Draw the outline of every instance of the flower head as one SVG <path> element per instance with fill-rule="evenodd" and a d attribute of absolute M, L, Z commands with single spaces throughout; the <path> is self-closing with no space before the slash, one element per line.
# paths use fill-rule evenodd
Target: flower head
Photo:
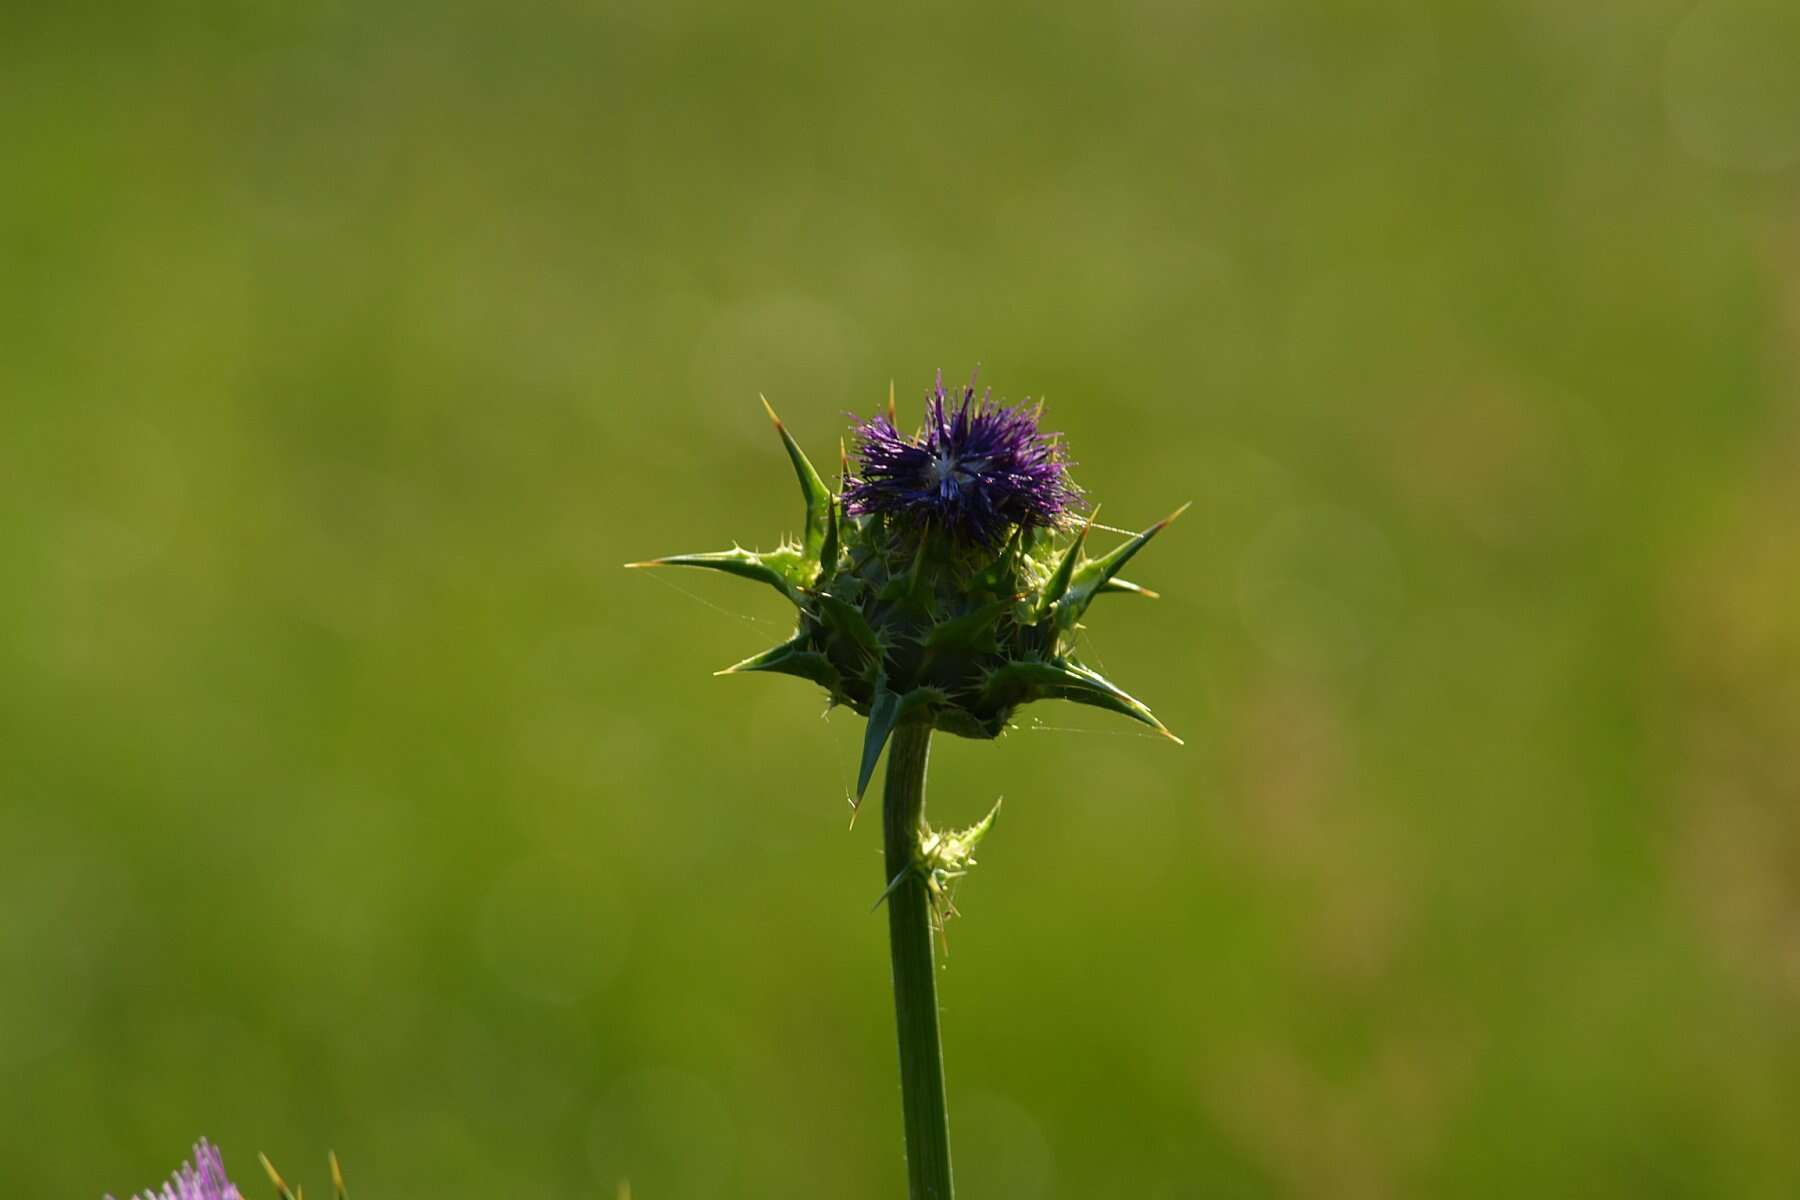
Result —
<path fill-rule="evenodd" d="M 720 571 L 769 585 L 797 609 L 798 622 L 793 637 L 720 673 L 772 672 L 807 679 L 868 720 L 855 794 L 861 798 L 890 734 L 901 724 L 927 723 L 936 730 L 971 738 L 998 738 L 1022 704 L 1059 698 L 1116 712 L 1169 734 L 1145 705 L 1078 660 L 1075 647 L 1083 616 L 1099 595 L 1156 595 L 1117 574 L 1179 511 L 1097 556 L 1086 552 L 1092 523 L 1075 530 L 1064 518 L 1080 501 L 1055 436 L 1039 431 L 1036 411 L 976 399 L 973 382 L 953 400 L 940 378 L 927 400 L 925 430 L 909 439 L 898 432 L 891 412 L 857 425 L 859 465 L 837 494 L 828 487 L 792 435 L 769 410 L 797 478 L 806 510 L 802 537 L 771 549 L 676 555 L 628 566 L 684 566 Z"/>
<path fill-rule="evenodd" d="M 847 482 L 844 496 L 850 514 L 878 513 L 935 524 L 967 542 L 991 548 L 1003 542 L 1012 528 L 1050 527 L 1079 503 L 1079 493 L 1070 480 L 1057 435 L 1040 431 L 1036 409 L 996 403 L 987 392 L 977 401 L 974 379 L 953 402 L 939 371 L 934 389 L 927 394 L 924 430 L 911 438 L 901 435 L 890 414 L 881 414 L 857 426 L 859 474 Z"/>
<path fill-rule="evenodd" d="M 140 1200 L 242 1200 L 240 1193 L 227 1177 L 219 1150 L 203 1138 L 194 1148 L 194 1159 L 191 1164 L 185 1162 L 160 1192 L 144 1191 Z"/>

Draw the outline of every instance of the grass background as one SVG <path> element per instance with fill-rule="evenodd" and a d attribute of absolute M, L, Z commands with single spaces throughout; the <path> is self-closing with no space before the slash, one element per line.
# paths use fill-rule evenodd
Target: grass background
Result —
<path fill-rule="evenodd" d="M 944 822 L 1008 804 L 965 891 L 942 984 L 958 1170 L 968 1197 L 1788 1197 L 1800 1190 L 1800 359 L 1800 9 L 1744 0 L 1368 4 L 1249 0 L 1097 6 L 225 3 L 77 4 L 0 15 L 0 830 L 0 1171 L 14 1195 L 86 1197 L 150 1184 L 205 1132 L 255 1196 L 257 1149 L 318 1189 L 335 1146 L 360 1197 L 532 1195 L 674 1197 L 898 1196 L 902 1180 L 876 821 L 844 829 L 858 724 L 795 680 L 707 676 L 783 633 L 782 602 L 737 580 L 624 574 L 628 558 L 774 541 L 800 516 L 787 466 L 754 397 L 765 391 L 816 458 L 829 462 L 850 411 L 981 365 L 1000 395 L 1044 395 L 1108 521 L 1139 527 L 1190 498 L 1195 510 L 1133 565 L 1162 603 L 1106 602 L 1090 653 L 1189 740 L 1181 751 L 1086 709 L 1043 707 L 996 745 L 939 740 L 931 802 Z"/>

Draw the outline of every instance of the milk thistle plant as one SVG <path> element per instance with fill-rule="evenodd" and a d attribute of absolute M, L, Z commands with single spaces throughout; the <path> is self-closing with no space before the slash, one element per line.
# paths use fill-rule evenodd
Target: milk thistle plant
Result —
<path fill-rule="evenodd" d="M 927 395 L 922 429 L 902 432 L 890 388 L 886 411 L 854 426 L 855 454 L 840 446 L 840 487 L 831 490 L 773 411 L 767 409 L 795 470 L 805 504 L 803 536 L 764 553 L 742 549 L 672 556 L 628 566 L 682 566 L 722 571 L 771 586 L 798 610 L 793 637 L 719 673 L 783 673 L 812 681 L 867 721 L 853 803 L 859 803 L 886 748 L 883 818 L 887 908 L 899 1048 L 907 1167 L 913 1200 L 948 1200 L 953 1191 L 933 958 L 933 933 L 952 912 L 951 893 L 996 814 L 961 832 L 934 832 L 925 821 L 924 782 L 932 731 L 990 740 L 1005 731 L 1020 705 L 1059 698 L 1120 713 L 1173 738 L 1146 706 L 1077 659 L 1074 646 L 1082 618 L 1096 597 L 1111 593 L 1154 595 L 1117 574 L 1180 510 L 1100 556 L 1085 549 L 1094 522 L 1072 480 L 1060 437 L 1040 429 L 1041 406 L 998 404 L 974 385 L 947 392 L 941 374 Z"/>

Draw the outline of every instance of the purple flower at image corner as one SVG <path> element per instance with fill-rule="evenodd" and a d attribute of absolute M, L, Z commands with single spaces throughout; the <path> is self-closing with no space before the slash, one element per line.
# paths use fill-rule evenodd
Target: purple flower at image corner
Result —
<path fill-rule="evenodd" d="M 899 433 L 890 410 L 856 426 L 858 474 L 846 482 L 844 496 L 849 513 L 880 514 L 934 524 L 965 541 L 990 548 L 1000 545 L 1014 526 L 1026 529 L 1056 526 L 1065 513 L 1080 506 L 1080 494 L 1070 480 L 1058 437 L 1038 428 L 1039 409 L 993 402 L 990 390 L 977 401 L 974 379 L 953 403 L 939 371 L 935 388 L 927 394 L 924 431 L 910 438 Z"/>
<path fill-rule="evenodd" d="M 193 1163 L 184 1162 L 171 1179 L 159 1192 L 146 1191 L 131 1200 L 242 1200 L 241 1192 L 227 1179 L 220 1151 L 203 1137 L 195 1146 Z"/>

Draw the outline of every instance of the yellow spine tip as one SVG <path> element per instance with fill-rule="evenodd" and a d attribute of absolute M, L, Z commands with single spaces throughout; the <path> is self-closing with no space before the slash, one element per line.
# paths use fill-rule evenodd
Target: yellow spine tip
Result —
<path fill-rule="evenodd" d="M 1185 503 L 1157 523 L 1158 529 L 1166 527 L 1172 523 L 1192 507 L 1192 500 Z"/>
<path fill-rule="evenodd" d="M 260 1163 L 273 1185 L 281 1191 L 286 1191 L 288 1187 L 266 1154 L 259 1152 L 258 1156 Z"/>
<path fill-rule="evenodd" d="M 777 429 L 784 429 L 782 422 L 770 404 L 766 397 L 759 393 L 759 398 L 769 417 Z"/>

